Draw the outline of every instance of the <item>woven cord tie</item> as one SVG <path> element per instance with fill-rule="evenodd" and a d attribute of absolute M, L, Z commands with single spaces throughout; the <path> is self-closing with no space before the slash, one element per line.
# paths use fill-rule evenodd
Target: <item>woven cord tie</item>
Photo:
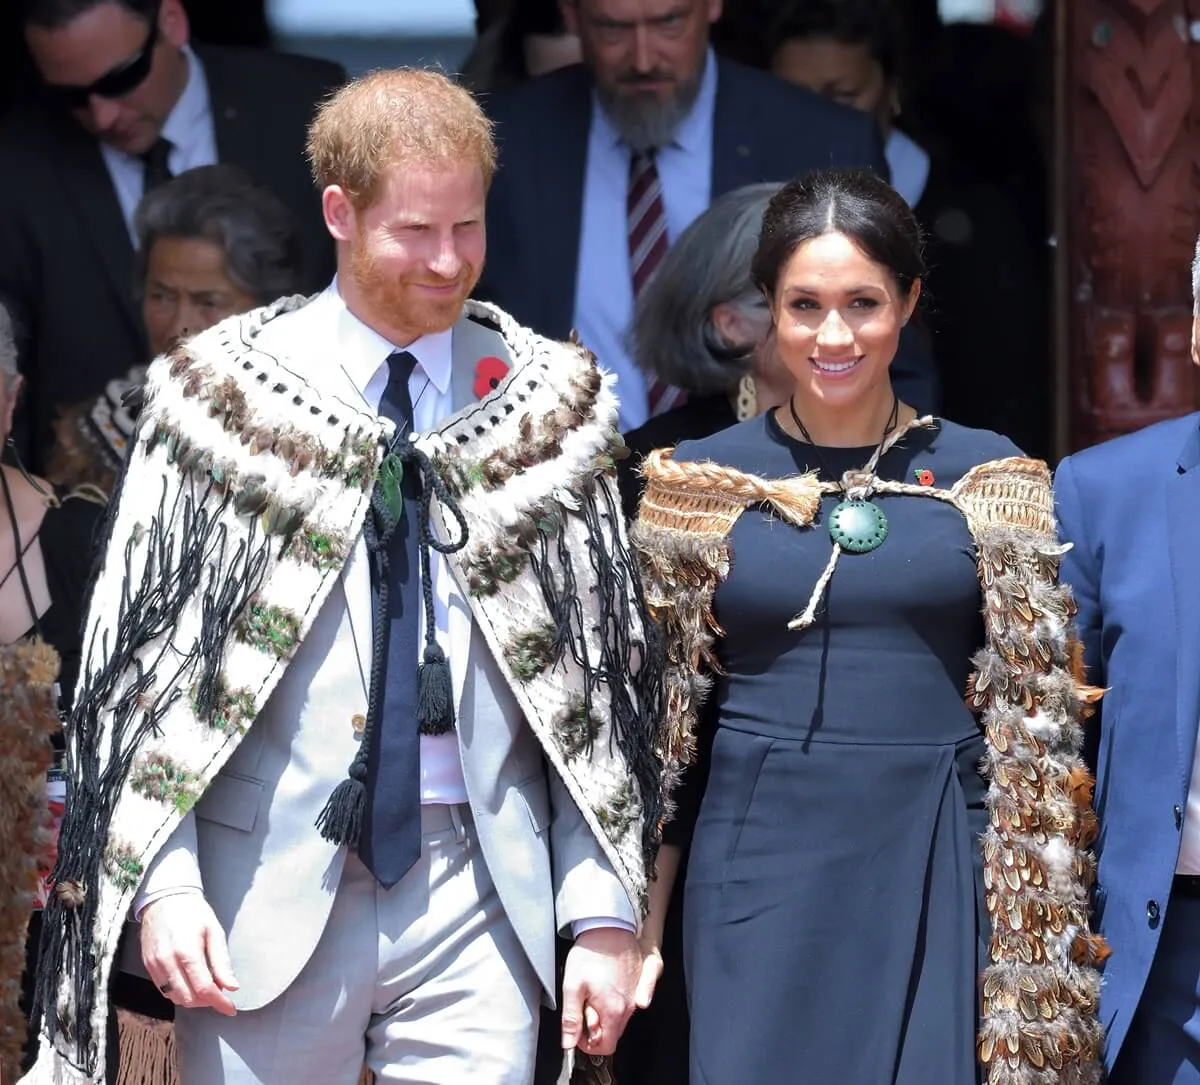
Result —
<path fill-rule="evenodd" d="M 466 520 L 455 498 L 437 474 L 429 457 L 406 436 L 397 436 L 387 454 L 397 457 L 405 470 L 419 470 L 422 481 L 417 524 L 422 597 L 425 611 L 425 641 L 418 677 L 418 726 L 423 734 L 445 734 L 453 729 L 455 722 L 452 685 L 448 662 L 437 640 L 430 556 L 430 549 L 447 556 L 464 548 L 469 536 Z M 379 721 L 386 663 L 386 624 L 380 616 L 387 613 L 390 541 L 400 522 L 390 511 L 381 487 L 374 487 L 363 534 L 378 589 L 377 614 L 373 629 L 371 667 L 366 721 L 357 751 L 345 778 L 335 789 L 315 823 L 323 838 L 333 843 L 357 847 L 362 826 L 371 736 Z M 458 537 L 447 541 L 438 540 L 432 530 L 431 501 L 435 495 L 457 525 Z"/>

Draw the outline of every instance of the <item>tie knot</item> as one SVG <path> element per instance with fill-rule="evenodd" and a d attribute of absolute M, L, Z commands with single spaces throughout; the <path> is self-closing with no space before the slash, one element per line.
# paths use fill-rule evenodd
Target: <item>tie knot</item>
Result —
<path fill-rule="evenodd" d="M 153 144 L 139 156 L 145 162 L 150 162 L 165 161 L 168 157 L 170 152 L 173 148 L 173 143 L 164 137 L 159 136 Z"/>
<path fill-rule="evenodd" d="M 169 156 L 173 148 L 172 142 L 160 136 L 151 147 L 139 156 L 143 164 L 144 170 L 144 193 L 149 191 L 172 178 L 169 163 Z"/>
<path fill-rule="evenodd" d="M 630 163 L 631 173 L 635 175 L 645 171 L 655 169 L 657 148 L 632 149 Z"/>
<path fill-rule="evenodd" d="M 387 362 L 389 369 L 389 383 L 400 383 L 407 385 L 417 365 L 417 359 L 408 351 L 395 351 L 388 357 Z"/>

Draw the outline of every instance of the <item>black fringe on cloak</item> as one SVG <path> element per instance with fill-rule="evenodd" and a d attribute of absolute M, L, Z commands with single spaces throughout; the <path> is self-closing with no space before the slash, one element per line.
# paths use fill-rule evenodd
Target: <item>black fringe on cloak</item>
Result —
<path fill-rule="evenodd" d="M 138 856 L 122 853 L 118 843 L 101 850 L 97 842 L 107 840 L 114 811 L 139 748 L 157 731 L 166 712 L 195 681 L 198 716 L 208 718 L 216 704 L 220 647 L 234 621 L 262 585 L 270 548 L 253 521 L 250 538 L 230 549 L 220 515 L 233 498 L 209 481 L 183 483 L 171 500 L 165 480 L 158 510 L 145 528 L 146 565 L 134 581 L 132 556 L 140 541 L 131 537 L 124 546 L 125 574 L 117 616 L 109 622 L 101 644 L 87 644 L 85 659 L 105 661 L 98 669 L 84 672 L 68 725 L 67 760 L 67 814 L 61 829 L 54 892 L 46 906 L 33 1015 L 51 1042 L 59 1032 L 74 1049 L 74 1063 L 90 1074 L 99 1060 L 92 1024 L 100 962 L 95 945 L 82 934 L 95 928 L 103 874 L 130 892 L 144 873 Z M 184 654 L 170 643 L 185 605 L 193 597 L 202 601 L 202 628 L 197 642 Z M 59 978 L 64 971 L 76 978 L 70 1015 L 56 1004 Z M 103 524 L 101 546 L 108 547 L 119 502 L 114 499 Z M 130 668 L 138 677 L 118 693 L 118 683 Z"/>
<path fill-rule="evenodd" d="M 556 666 L 567 652 L 582 672 L 582 718 L 591 718 L 593 696 L 602 686 L 608 691 L 613 736 L 638 785 L 643 815 L 643 853 L 648 869 L 652 869 L 659 842 L 661 760 L 653 739 L 664 708 L 664 643 L 658 625 L 646 619 L 641 580 L 631 552 L 613 544 L 622 515 L 610 486 L 598 485 L 591 476 L 575 494 L 580 506 L 576 513 L 560 507 L 557 516 L 534 516 L 539 525 L 536 540 L 523 542 L 556 631 L 551 664 Z M 598 620 L 599 658 L 592 659 L 587 646 L 583 603 L 580 599 L 561 518 L 576 515 L 586 525 L 589 562 L 594 576 Z M 644 642 L 633 639 L 632 631 L 644 629 Z M 591 737 L 584 741 L 584 751 L 591 749 Z"/>

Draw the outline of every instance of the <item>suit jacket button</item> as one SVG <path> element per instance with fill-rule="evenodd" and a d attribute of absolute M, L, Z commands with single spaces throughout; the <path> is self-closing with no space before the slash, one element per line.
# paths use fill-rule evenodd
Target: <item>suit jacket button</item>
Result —
<path fill-rule="evenodd" d="M 360 713 L 352 716 L 351 722 L 355 735 L 361 737 L 365 731 L 366 720 L 364 715 Z"/>
<path fill-rule="evenodd" d="M 1160 917 L 1160 908 L 1158 902 L 1152 899 L 1147 902 L 1147 915 L 1151 926 L 1156 925 Z"/>
<path fill-rule="evenodd" d="M 1175 805 L 1173 809 L 1174 823 L 1177 830 L 1181 829 L 1183 821 L 1183 813 L 1182 809 L 1179 805 Z"/>

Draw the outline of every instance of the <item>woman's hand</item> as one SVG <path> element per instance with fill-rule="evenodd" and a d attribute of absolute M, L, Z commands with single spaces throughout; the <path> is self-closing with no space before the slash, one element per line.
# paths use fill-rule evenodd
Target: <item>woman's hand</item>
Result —
<path fill-rule="evenodd" d="M 640 977 L 635 992 L 634 1001 L 638 1010 L 645 1010 L 651 1004 L 657 985 L 663 973 L 664 965 L 660 947 L 656 940 L 651 944 L 643 937 L 641 944 L 643 959 Z"/>

